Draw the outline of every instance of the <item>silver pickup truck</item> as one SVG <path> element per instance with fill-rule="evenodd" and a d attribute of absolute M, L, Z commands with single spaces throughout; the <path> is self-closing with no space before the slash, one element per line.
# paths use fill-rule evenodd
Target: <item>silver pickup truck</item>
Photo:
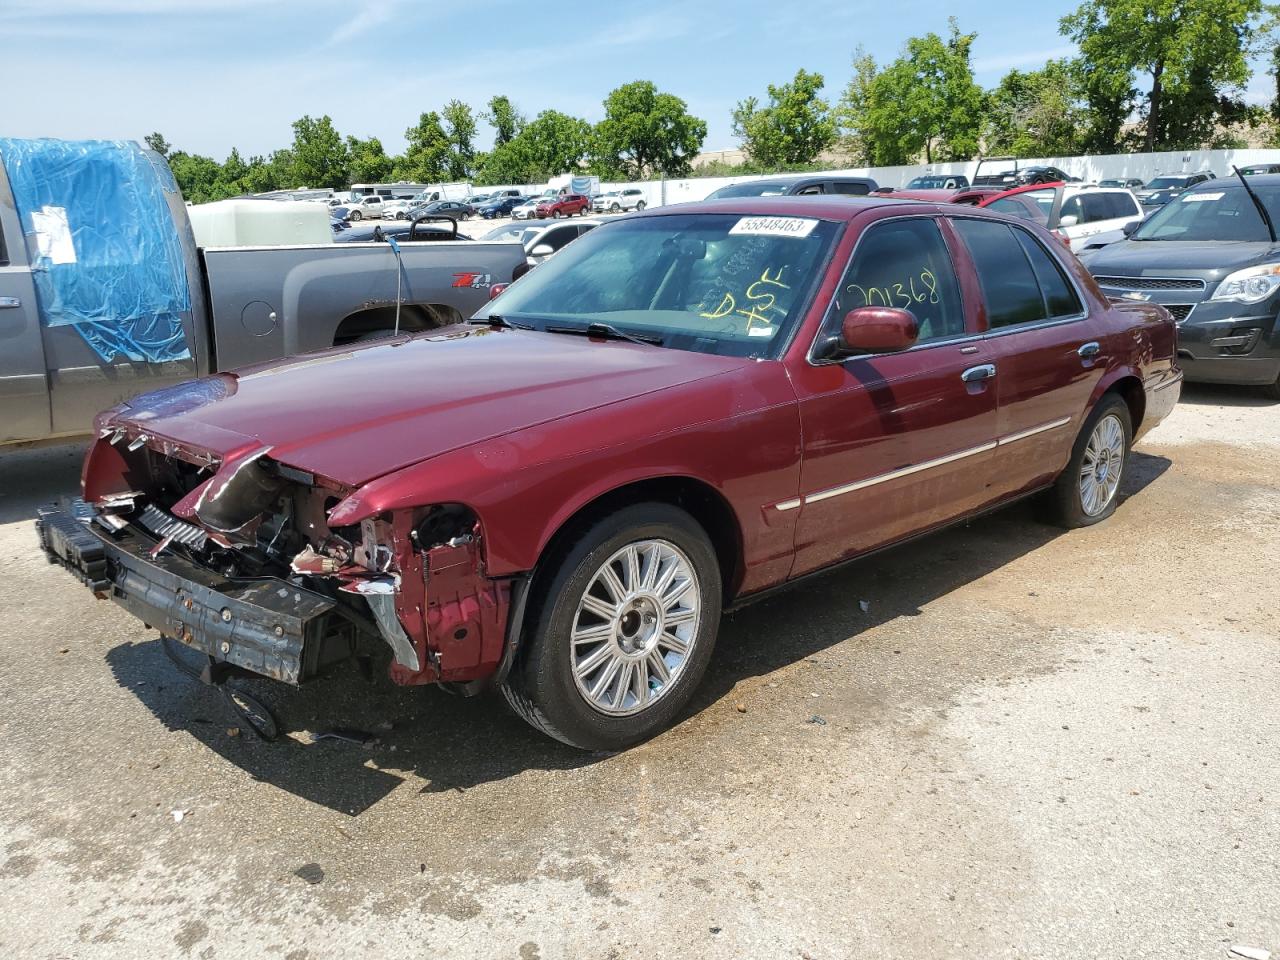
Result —
<path fill-rule="evenodd" d="M 391 333 L 398 319 L 400 331 L 419 331 L 461 321 L 487 302 L 492 284 L 510 282 L 526 257 L 519 243 L 439 242 L 440 232 L 422 234 L 433 242 L 379 242 L 258 247 L 197 248 L 183 200 L 162 157 L 128 143 L 0 140 L 0 445 L 87 434 L 95 413 L 137 393 L 230 368 Z M 108 314 L 89 324 L 58 318 L 59 298 L 50 294 L 51 271 L 62 269 L 61 281 L 75 291 L 110 286 L 112 270 L 82 253 L 78 264 L 73 260 L 79 248 L 112 249 L 102 237 L 105 217 L 76 217 L 76 202 L 85 191 L 85 169 L 91 185 L 105 197 L 134 188 L 120 170 L 136 170 L 158 179 L 152 206 L 176 228 L 174 278 L 187 280 L 171 336 L 179 349 L 154 354 L 115 350 L 89 329 L 112 323 Z M 31 179 L 30 147 L 48 143 L 67 148 L 82 165 L 79 177 Z M 127 240 L 129 232 L 118 223 L 105 223 Z M 61 238 L 48 230 L 50 222 L 63 227 Z M 126 261 L 131 253 L 127 242 L 117 246 Z M 119 291 L 106 290 L 102 303 L 109 303 Z M 12 163 L 20 152 L 25 165 Z"/>

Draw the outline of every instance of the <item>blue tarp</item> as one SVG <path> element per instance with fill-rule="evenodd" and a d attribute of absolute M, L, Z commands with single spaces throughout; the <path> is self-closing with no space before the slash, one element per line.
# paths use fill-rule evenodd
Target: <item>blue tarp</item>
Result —
<path fill-rule="evenodd" d="M 165 197 L 178 190 L 169 170 L 134 143 L 123 141 L 0 140 L 0 151 L 16 203 L 31 260 L 41 320 L 48 327 L 71 325 L 106 363 L 122 357 L 139 363 L 190 359 L 191 353 L 184 333 L 182 315 L 190 310 L 191 299 L 180 238 Z"/>

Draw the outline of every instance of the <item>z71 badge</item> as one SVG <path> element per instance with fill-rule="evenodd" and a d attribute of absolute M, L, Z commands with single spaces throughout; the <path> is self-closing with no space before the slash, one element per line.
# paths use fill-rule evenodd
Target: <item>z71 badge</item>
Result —
<path fill-rule="evenodd" d="M 463 272 L 459 273 L 454 273 L 452 287 L 457 288 L 490 288 L 492 285 L 491 275 L 471 272 Z"/>

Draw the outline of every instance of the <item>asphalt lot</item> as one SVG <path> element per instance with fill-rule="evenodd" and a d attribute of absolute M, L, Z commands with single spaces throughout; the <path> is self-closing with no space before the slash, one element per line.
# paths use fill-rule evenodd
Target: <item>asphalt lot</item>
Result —
<path fill-rule="evenodd" d="M 1280 950 L 1280 721 L 1275 575 L 1280 566 L 1280 408 L 1239 390 L 1190 388 L 1172 417 L 1137 448 L 1118 513 L 1103 526 L 1067 533 L 1038 524 L 1022 505 L 887 553 L 741 611 L 726 621 L 706 685 L 686 720 L 649 744 L 616 757 L 586 756 L 536 735 L 494 698 L 460 700 L 435 690 L 396 690 L 344 674 L 302 691 L 254 683 L 294 734 L 273 746 L 234 736 L 217 696 L 177 673 L 140 625 L 41 559 L 29 523 L 37 504 L 76 487 L 79 447 L 0 455 L 0 564 L 6 608 L 0 658 L 0 957 L 216 957 L 807 958 L 1222 958 L 1234 942 Z M 332 726 L 371 728 L 390 722 L 374 748 L 310 736 Z"/>

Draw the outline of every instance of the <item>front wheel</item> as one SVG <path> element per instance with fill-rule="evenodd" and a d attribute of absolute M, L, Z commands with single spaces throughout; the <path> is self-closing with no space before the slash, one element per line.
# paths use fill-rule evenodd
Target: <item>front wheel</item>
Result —
<path fill-rule="evenodd" d="M 1086 420 L 1075 443 L 1070 461 L 1049 492 L 1047 497 L 1054 521 L 1066 528 L 1084 527 L 1103 521 L 1115 511 L 1132 439 L 1132 421 L 1127 403 L 1118 394 L 1108 393 L 1102 398 Z"/>
<path fill-rule="evenodd" d="M 619 213 L 621 209 L 620 204 L 614 201 L 609 208 L 610 212 L 615 213 Z"/>
<path fill-rule="evenodd" d="M 553 212 L 553 219 L 560 219 L 564 216 L 561 210 L 558 209 Z"/>
<path fill-rule="evenodd" d="M 510 705 L 530 724 L 564 743 L 587 750 L 619 751 L 649 738 L 668 726 L 689 701 L 704 673 L 716 639 L 721 609 L 721 574 L 714 549 L 704 529 L 687 513 L 666 503 L 645 503 L 624 508 L 599 521 L 568 547 L 532 598 L 526 645 L 502 690 Z"/>
<path fill-rule="evenodd" d="M 349 215 L 349 220 L 358 222 L 358 221 L 362 220 L 363 216 L 360 210 L 353 210 Z"/>

